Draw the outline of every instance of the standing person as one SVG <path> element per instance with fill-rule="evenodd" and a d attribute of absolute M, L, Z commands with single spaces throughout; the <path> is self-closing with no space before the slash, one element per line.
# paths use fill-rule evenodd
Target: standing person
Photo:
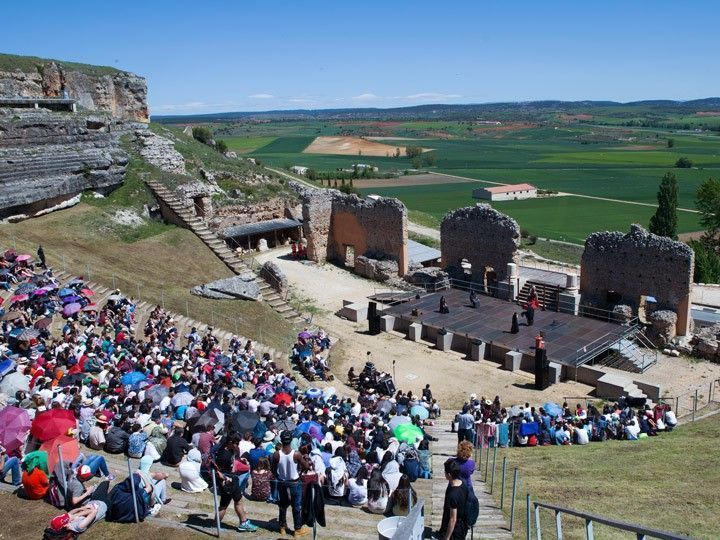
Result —
<path fill-rule="evenodd" d="M 42 245 L 39 245 L 37 252 L 38 259 L 40 260 L 40 263 L 43 269 L 47 269 L 45 253 L 44 252 Z"/>
<path fill-rule="evenodd" d="M 227 437 L 224 445 L 216 453 L 213 463 L 220 493 L 219 518 L 222 521 L 231 500 L 234 502 L 234 509 L 240 521 L 238 529 L 241 532 L 254 532 L 259 528 L 251 522 L 248 518 L 242 502 L 243 492 L 243 488 L 240 484 L 237 477 L 232 474 L 234 464 L 235 454 L 241 437 L 236 433 L 232 433 Z"/>
<path fill-rule="evenodd" d="M 440 299 L 439 308 L 439 312 L 442 314 L 448 314 L 449 310 L 446 299 L 445 298 L 443 294 Z"/>
<path fill-rule="evenodd" d="M 455 459 L 449 459 L 444 463 L 445 476 L 448 481 L 443 507 L 443 515 L 441 525 L 438 536 L 441 540 L 463 540 L 466 538 L 467 530 L 465 515 L 465 510 L 467 498 L 467 488 L 460 476 L 460 466 Z"/>
<path fill-rule="evenodd" d="M 473 433 L 475 422 L 475 418 L 469 411 L 468 405 L 464 405 L 462 412 L 458 417 L 458 444 L 464 440 L 470 441 L 471 445 L 474 439 Z"/>
<path fill-rule="evenodd" d="M 477 306 L 478 300 L 477 295 L 473 288 L 470 292 L 469 299 L 472 306 L 472 308 L 477 308 Z"/>
<path fill-rule="evenodd" d="M 519 328 L 518 317 L 516 312 L 514 312 L 512 316 L 511 325 L 511 329 L 510 333 L 515 334 L 519 333 Z"/>
<path fill-rule="evenodd" d="M 283 431 L 281 435 L 281 448 L 276 451 L 272 458 L 272 463 L 279 492 L 279 516 L 280 534 L 287 535 L 287 507 L 292 504 L 292 509 L 294 529 L 294 537 L 306 536 L 310 531 L 302 525 L 302 485 L 300 477 L 300 473 L 308 469 L 301 453 L 293 450 L 291 446 L 293 434 L 289 431 Z"/>
<path fill-rule="evenodd" d="M 460 467 L 460 477 L 466 484 L 469 489 L 472 489 L 472 474 L 474 473 L 476 464 L 472 458 L 473 446 L 469 441 L 461 441 L 458 445 L 456 456 L 456 460 Z"/>

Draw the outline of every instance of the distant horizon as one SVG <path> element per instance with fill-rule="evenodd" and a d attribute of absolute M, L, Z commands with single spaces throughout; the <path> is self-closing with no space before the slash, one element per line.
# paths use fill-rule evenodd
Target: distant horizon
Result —
<path fill-rule="evenodd" d="M 520 0 L 508 4 L 459 0 L 439 6 L 430 0 L 418 0 L 412 4 L 367 0 L 359 11 L 354 4 L 322 0 L 295 2 L 287 0 L 208 1 L 199 6 L 168 0 L 126 0 L 120 10 L 114 3 L 79 0 L 62 5 L 62 17 L 58 19 L 58 3 L 36 0 L 31 11 L 19 4 L 6 5 L 6 24 L 0 47 L 12 53 L 120 68 L 147 78 L 149 110 L 161 116 L 221 113 L 225 111 L 314 110 L 365 107 L 390 108 L 426 104 L 451 104 L 543 101 L 552 96 L 563 101 L 598 101 L 611 95 L 613 101 L 632 102 L 661 95 L 671 100 L 690 100 L 718 92 L 720 72 L 712 68 L 712 51 L 716 49 L 716 21 L 720 19 L 720 2 L 697 0 L 681 7 L 669 0 L 634 2 L 612 0 L 602 3 L 548 3 Z"/>
<path fill-rule="evenodd" d="M 577 104 L 586 103 L 590 104 L 605 103 L 623 105 L 629 105 L 643 103 L 667 102 L 680 104 L 712 100 L 720 100 L 720 96 L 706 96 L 708 97 L 684 99 L 654 98 L 626 101 L 621 101 L 609 99 L 584 99 L 574 100 L 552 99 L 542 99 L 507 101 L 441 103 L 427 103 L 401 106 L 351 107 L 290 108 L 284 108 L 260 110 L 230 110 L 214 112 L 177 114 L 153 114 L 151 109 L 151 118 L 195 117 L 218 116 L 237 114 L 259 114 L 304 112 L 343 111 L 378 111 L 441 107 L 445 108 L 452 107 L 464 107 L 490 105 L 501 105 L 506 104 L 511 105 L 554 102 L 569 104 Z"/>

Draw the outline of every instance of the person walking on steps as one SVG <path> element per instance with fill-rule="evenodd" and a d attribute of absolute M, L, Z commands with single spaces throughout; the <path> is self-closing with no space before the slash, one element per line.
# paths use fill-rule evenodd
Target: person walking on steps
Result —
<path fill-rule="evenodd" d="M 293 537 L 300 537 L 309 534 L 309 530 L 302 523 L 302 485 L 300 473 L 308 468 L 301 453 L 293 450 L 291 446 L 293 436 L 291 431 L 283 431 L 280 438 L 282 446 L 273 454 L 272 463 L 279 492 L 279 530 L 281 535 L 288 535 L 287 514 L 288 505 L 292 507 L 294 531 Z"/>
<path fill-rule="evenodd" d="M 232 499 L 234 503 L 234 508 L 240 522 L 238 532 L 255 532 L 259 528 L 249 520 L 242 501 L 244 486 L 240 484 L 238 477 L 233 474 L 233 469 L 236 453 L 240 440 L 240 436 L 233 432 L 227 438 L 224 444 L 216 453 L 212 464 L 216 475 L 220 500 L 218 513 L 221 522 Z"/>
<path fill-rule="evenodd" d="M 37 255 L 41 265 L 43 269 L 47 269 L 45 253 L 44 252 L 42 245 L 39 245 L 37 252 Z"/>

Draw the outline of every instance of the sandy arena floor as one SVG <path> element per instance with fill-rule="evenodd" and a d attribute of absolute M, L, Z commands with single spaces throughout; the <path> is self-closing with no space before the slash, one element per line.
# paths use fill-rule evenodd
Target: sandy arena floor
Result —
<path fill-rule="evenodd" d="M 463 360 L 460 353 L 439 351 L 427 343 L 409 342 L 401 333 L 385 333 L 378 336 L 366 335 L 367 323 L 359 324 L 341 319 L 334 314 L 342 305 L 343 300 L 363 301 L 370 295 L 388 288 L 378 283 L 358 277 L 347 271 L 330 264 L 320 266 L 296 261 L 287 257 L 288 248 L 258 254 L 259 261 L 274 260 L 285 272 L 293 290 L 301 297 L 311 299 L 323 312 L 315 317 L 315 322 L 340 340 L 332 352 L 333 370 L 344 380 L 350 365 L 360 370 L 366 360 L 366 352 L 370 351 L 373 360 L 379 369 L 391 373 L 395 362 L 396 381 L 401 388 L 418 392 L 429 382 L 434 394 L 440 398 L 445 407 L 459 406 L 471 392 L 491 398 L 498 394 L 506 402 L 517 403 L 526 401 L 536 404 L 551 400 L 559 401 L 566 397 L 586 397 L 593 388 L 584 384 L 567 381 L 540 392 L 533 389 L 534 377 L 528 373 L 509 373 L 492 362 L 474 362 Z M 674 358 L 661 357 L 658 363 L 644 374 L 635 376 L 636 379 L 661 382 L 667 395 L 684 394 L 698 386 L 707 386 L 712 379 L 720 377 L 720 365 Z"/>

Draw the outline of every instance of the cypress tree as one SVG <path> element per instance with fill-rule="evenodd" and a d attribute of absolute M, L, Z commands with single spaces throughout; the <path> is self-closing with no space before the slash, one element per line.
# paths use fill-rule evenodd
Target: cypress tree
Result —
<path fill-rule="evenodd" d="M 658 203 L 658 207 L 654 215 L 650 220 L 649 229 L 654 234 L 675 239 L 677 238 L 677 218 L 678 196 L 678 186 L 676 178 L 673 173 L 668 172 L 662 178 L 657 195 Z"/>

